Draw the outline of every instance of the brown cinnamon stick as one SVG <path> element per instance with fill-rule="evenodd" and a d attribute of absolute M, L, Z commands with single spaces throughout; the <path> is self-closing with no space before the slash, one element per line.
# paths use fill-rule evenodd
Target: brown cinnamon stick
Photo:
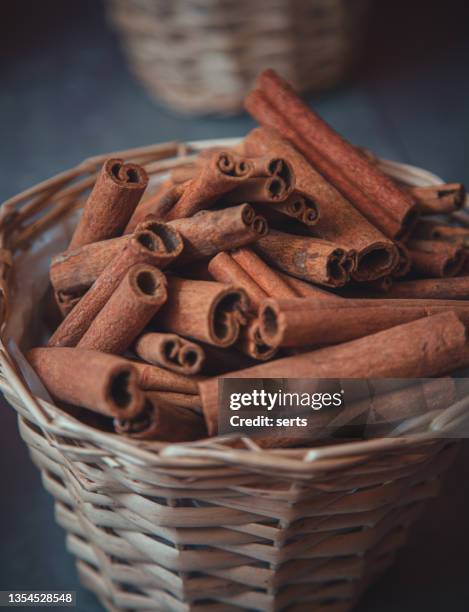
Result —
<path fill-rule="evenodd" d="M 91 193 L 85 205 L 82 215 L 73 235 L 69 248 L 73 250 L 83 245 L 119 235 L 124 229 L 136 207 L 148 183 L 148 177 L 144 169 L 135 164 L 126 164 L 120 159 L 109 159 L 104 163 Z"/>
<path fill-rule="evenodd" d="M 427 240 L 441 240 L 453 243 L 457 243 L 469 248 L 469 228 L 464 228 L 447 225 L 427 220 L 423 220 L 418 223 L 412 236 L 414 239 Z"/>
<path fill-rule="evenodd" d="M 267 235 L 268 227 L 264 217 L 257 215 L 252 207 L 245 203 L 240 205 L 220 210 L 202 211 L 191 217 L 172 221 L 169 225 L 179 231 L 184 241 L 184 251 L 179 259 L 178 263 L 185 263 L 212 256 L 219 252 L 243 246 L 252 243 L 262 236 Z"/>
<path fill-rule="evenodd" d="M 166 216 L 168 220 L 191 216 L 202 209 L 209 208 L 224 194 L 230 191 L 249 178 L 253 169 L 251 164 L 246 158 L 236 162 L 235 154 L 225 151 L 223 152 L 215 152 L 208 156 L 198 175 L 188 184 L 180 198 Z"/>
<path fill-rule="evenodd" d="M 244 145 L 247 152 L 269 152 L 287 158 L 295 171 L 296 188 L 317 203 L 320 211 L 320 218 L 318 224 L 308 230 L 312 235 L 342 246 L 344 249 L 357 251 L 357 266 L 353 276 L 360 281 L 369 281 L 388 274 L 393 269 L 397 255 L 394 244 L 372 225 L 331 185 L 288 143 L 271 130 L 259 128 L 252 131 L 244 140 Z"/>
<path fill-rule="evenodd" d="M 466 342 L 466 329 L 455 313 L 449 312 L 423 318 L 362 338 L 338 345 L 272 361 L 243 370 L 226 374 L 225 378 L 365 378 L 421 378 L 442 375 L 469 363 L 469 353 Z M 199 384 L 204 414 L 209 432 L 212 436 L 217 431 L 218 409 L 218 378 L 211 378 Z"/>
<path fill-rule="evenodd" d="M 411 260 L 412 268 L 421 275 L 432 277 L 447 277 L 456 276 L 461 270 L 465 261 L 465 255 L 462 246 L 455 244 L 449 244 L 441 241 L 431 240 L 411 240 L 406 244 Z"/>
<path fill-rule="evenodd" d="M 83 294 L 95 281 L 109 264 L 114 261 L 128 244 L 132 235 L 128 235 L 89 244 L 74 250 L 59 254 L 53 257 L 50 267 L 50 279 L 56 293 L 71 294 Z M 170 225 L 149 218 L 138 225 L 139 239 L 141 244 L 146 243 L 147 249 L 151 248 L 153 255 L 153 261 L 157 262 L 158 267 L 164 268 L 180 255 L 183 247 L 181 237 L 176 229 Z"/>
<path fill-rule="evenodd" d="M 36 348 L 28 352 L 28 360 L 52 396 L 59 400 L 113 417 L 129 418 L 139 413 L 143 407 L 144 395 L 139 389 L 137 372 L 130 362 L 115 356 L 96 351 L 71 348 Z"/>
<path fill-rule="evenodd" d="M 355 253 L 346 251 L 338 245 L 318 238 L 297 236 L 271 230 L 267 237 L 260 239 L 254 246 L 255 251 L 279 268 L 292 275 L 322 285 L 332 287 L 341 287 L 348 282 L 355 265 Z"/>
<path fill-rule="evenodd" d="M 252 315 L 249 319 L 247 325 L 242 328 L 241 330 L 239 339 L 237 343 L 237 348 L 253 359 L 261 361 L 265 361 L 272 358 L 277 351 L 277 347 L 272 345 L 263 338 L 260 333 L 260 322 L 257 316 Z"/>
<path fill-rule="evenodd" d="M 229 284 L 240 287 L 245 291 L 253 308 L 257 309 L 264 300 L 269 296 L 242 267 L 238 264 L 230 253 L 224 252 L 220 252 L 209 262 L 208 269 L 213 278 L 219 282 Z"/>
<path fill-rule="evenodd" d="M 411 261 L 409 253 L 405 245 L 400 242 L 396 242 L 395 246 L 397 250 L 398 256 L 395 267 L 392 272 L 392 276 L 396 278 L 400 278 L 406 276 L 410 271 L 411 265 Z"/>
<path fill-rule="evenodd" d="M 280 276 L 284 281 L 293 291 L 295 295 L 287 296 L 277 296 L 280 297 L 309 297 L 324 301 L 331 302 L 331 303 L 344 301 L 342 297 L 310 283 L 296 278 L 282 272 L 278 272 Z M 278 297 L 274 295 L 270 295 L 270 297 Z"/>
<path fill-rule="evenodd" d="M 121 353 L 126 350 L 155 314 L 167 298 L 166 283 L 165 276 L 156 268 L 147 264 L 136 264 L 127 271 L 110 298 L 92 322 L 78 343 L 78 347 L 82 348 L 99 350 L 112 353 Z"/>
<path fill-rule="evenodd" d="M 433 214 L 445 214 L 450 213 L 459 209 L 463 206 L 465 199 L 465 190 L 464 185 L 456 182 L 451 184 L 443 184 L 434 186 L 416 187 L 411 187 L 410 191 L 417 203 L 420 211 L 422 215 Z"/>
<path fill-rule="evenodd" d="M 110 262 L 73 310 L 65 319 L 57 329 L 48 342 L 48 346 L 75 346 L 86 332 L 95 318 L 111 297 L 127 271 L 135 265 L 146 263 L 156 266 L 166 265 L 180 254 L 183 248 L 182 239 L 172 227 L 154 223 L 161 229 L 159 237 L 156 233 L 147 230 L 139 231 L 139 226 L 134 234 L 130 236 L 129 240 L 124 242 L 124 246 L 119 254 Z M 162 238 L 165 239 L 166 244 L 162 244 Z"/>
<path fill-rule="evenodd" d="M 469 299 L 469 276 L 463 276 L 461 277 L 455 277 L 424 279 L 395 282 L 388 292 L 382 294 L 377 292 L 370 295 L 376 295 L 377 297 L 390 298 L 432 299 L 457 300 Z"/>
<path fill-rule="evenodd" d="M 282 274 L 271 268 L 255 253 L 249 248 L 241 248 L 231 251 L 230 256 L 269 297 L 273 297 L 282 298 L 295 297 L 296 293 L 281 275 Z"/>
<path fill-rule="evenodd" d="M 155 193 L 150 197 L 140 202 L 129 221 L 124 231 L 124 235 L 133 232 L 138 224 L 142 222 L 147 216 L 151 214 L 157 219 L 163 220 L 171 209 L 173 208 L 184 192 L 190 182 L 187 181 L 183 183 L 174 185 L 171 181 L 165 181 Z"/>
<path fill-rule="evenodd" d="M 159 333 L 154 332 L 142 334 L 135 344 L 135 351 L 144 361 L 167 368 L 172 371 L 188 375 L 199 373 L 204 363 L 205 357 L 202 347 L 175 334 Z"/>
<path fill-rule="evenodd" d="M 244 181 L 238 186 L 224 195 L 222 201 L 226 204 L 237 204 L 245 202 L 253 203 L 262 202 L 275 203 L 284 201 L 289 196 L 291 192 L 284 180 L 277 176 L 271 177 L 252 177 Z"/>
<path fill-rule="evenodd" d="M 191 409 L 201 414 L 201 400 L 198 394 L 190 394 L 168 391 L 157 391 L 152 393 L 152 396 L 157 400 L 161 400 L 168 404 Z"/>
<path fill-rule="evenodd" d="M 202 438 L 207 434 L 203 417 L 190 409 L 177 406 L 166 402 L 154 394 L 148 393 L 144 409 L 135 419 L 116 419 L 114 425 L 117 432 L 135 439 L 171 442 L 178 442 L 196 440 Z"/>
<path fill-rule="evenodd" d="M 288 300 L 266 300 L 259 311 L 260 330 L 261 336 L 269 345 L 278 347 L 323 346 L 346 342 L 424 317 L 443 312 L 452 311 L 456 312 L 464 324 L 469 324 L 469 304 L 465 302 L 445 302 L 440 305 L 427 305 L 424 301 L 400 304 L 396 301 L 376 300 L 377 304 L 372 304 L 373 300 L 363 301 L 345 300 L 343 305 L 326 305 L 314 299 L 297 298 Z"/>
<path fill-rule="evenodd" d="M 190 280 L 174 277 L 168 277 L 168 303 L 160 311 L 154 322 L 158 329 L 170 332 L 221 347 L 227 347 L 233 344 L 238 338 L 241 326 L 246 323 L 246 315 L 248 308 L 248 299 L 244 291 L 240 288 L 215 282 Z"/>
<path fill-rule="evenodd" d="M 281 121 L 276 121 L 274 125 L 265 119 L 258 99 L 247 98 L 245 104 L 248 111 L 263 124 L 273 127 L 289 138 L 293 137 L 292 141 L 322 173 L 331 182 L 369 219 L 387 235 L 393 238 L 398 238 L 408 232 L 417 215 L 417 206 L 411 195 L 403 190 L 389 177 L 342 137 L 301 100 L 287 82 L 282 79 L 272 70 L 268 70 L 261 74 L 257 82 L 258 91 L 263 95 L 270 106 L 280 115 Z M 357 198 L 357 190 L 361 191 L 364 195 Z M 355 189 L 349 188 L 350 183 Z M 288 129 L 288 135 L 283 131 Z"/>
<path fill-rule="evenodd" d="M 160 391 L 165 391 L 189 394 L 197 394 L 198 390 L 197 383 L 204 379 L 200 376 L 189 376 L 174 372 L 164 368 L 138 361 L 129 361 L 137 372 L 139 385 L 143 390 Z"/>

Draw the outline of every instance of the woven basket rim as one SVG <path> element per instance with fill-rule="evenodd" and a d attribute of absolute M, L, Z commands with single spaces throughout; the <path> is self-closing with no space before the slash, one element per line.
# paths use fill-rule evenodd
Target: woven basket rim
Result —
<path fill-rule="evenodd" d="M 143 442 L 95 429 L 79 421 L 56 406 L 33 395 L 19 374 L 14 357 L 6 345 L 4 334 L 5 323 L 8 313 L 4 303 L 0 349 L 0 389 L 21 416 L 33 422 L 50 436 L 61 436 L 74 441 L 76 448 L 54 441 L 54 446 L 61 450 L 73 451 L 79 456 L 81 452 L 87 456 L 106 457 L 116 454 L 125 456 L 128 461 L 150 465 L 212 467 L 230 464 L 259 469 L 275 465 L 275 470 L 293 472 L 299 475 L 342 467 L 359 463 L 365 455 L 386 452 L 401 452 L 410 447 L 435 444 L 435 432 L 449 430 L 467 408 L 468 400 L 435 414 L 431 413 L 413 419 L 408 423 L 409 433 L 403 436 L 307 447 L 284 449 L 261 449 L 251 440 L 242 438 L 246 447 L 234 449 L 223 444 L 228 438 L 217 437 L 186 443 Z M 47 200 L 69 187 L 69 182 L 82 176 L 91 175 L 82 183 L 89 188 L 100 165 L 109 157 L 137 160 L 144 165 L 150 174 L 159 174 L 188 161 L 196 151 L 213 146 L 230 147 L 239 142 L 240 137 L 189 141 L 185 143 L 171 142 L 109 153 L 88 158 L 73 168 L 41 182 L 4 202 L 0 208 L 0 261 L 2 302 L 8 303 L 9 273 L 14 264 L 12 253 L 18 245 L 10 238 L 13 232 L 22 226 L 22 208 L 16 210 L 20 204 L 41 196 Z M 380 159 L 379 164 L 384 171 L 400 181 L 415 185 L 435 185 L 445 182 L 435 174 L 411 165 Z M 421 433 L 412 433 L 412 428 L 426 424 L 428 429 Z M 62 213 L 66 214 L 73 209 L 71 203 Z M 31 241 L 40 231 L 31 234 Z M 29 206 L 35 212 L 34 205 Z"/>

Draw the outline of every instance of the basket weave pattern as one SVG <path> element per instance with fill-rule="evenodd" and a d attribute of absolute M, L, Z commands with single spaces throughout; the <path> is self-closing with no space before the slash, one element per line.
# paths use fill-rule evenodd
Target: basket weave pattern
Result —
<path fill-rule="evenodd" d="M 172 107 L 188 113 L 235 112 L 241 109 L 244 95 L 252 85 L 257 74 L 268 67 L 275 69 L 292 83 L 297 90 L 306 91 L 323 89 L 337 83 L 346 73 L 354 61 L 363 31 L 368 0 L 207 0 L 203 2 L 199 0 L 108 0 L 108 11 L 110 19 L 119 32 L 131 68 L 153 94 Z"/>
<path fill-rule="evenodd" d="M 55 498 L 56 521 L 65 529 L 68 549 L 75 556 L 82 583 L 92 590 L 109 610 L 224 610 L 241 609 L 273 611 L 285 609 L 337 612 L 351 609 L 365 588 L 390 564 L 427 499 L 438 493 L 441 477 L 457 452 L 458 442 L 432 437 L 431 430 L 448 431 L 460 417 L 460 410 L 449 409 L 409 420 L 407 436 L 313 448 L 262 450 L 251 440 L 244 440 L 244 447 L 233 449 L 217 438 L 186 444 L 138 442 L 93 429 L 54 406 L 33 396 L 22 380 L 4 342 L 0 349 L 0 388 L 18 412 L 20 431 L 41 474 L 44 486 Z M 8 316 L 8 295 L 17 248 L 27 249 L 30 241 L 83 201 L 105 156 L 92 159 L 9 200 L 1 209 L 0 229 L 3 320 Z M 110 154 L 143 164 L 150 174 L 157 175 L 187 160 L 193 150 L 215 142 L 188 146 L 174 143 Z M 411 167 L 383 161 L 383 167 L 395 177 L 412 184 L 437 184 L 438 177 Z"/>

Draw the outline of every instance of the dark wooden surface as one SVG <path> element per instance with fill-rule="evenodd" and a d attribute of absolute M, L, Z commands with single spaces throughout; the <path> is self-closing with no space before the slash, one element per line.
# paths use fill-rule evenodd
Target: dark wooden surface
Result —
<path fill-rule="evenodd" d="M 51 0 L 40 2 L 18 0 L 10 9 L 3 5 L 0 26 L 0 162 L 0 201 L 76 163 L 88 155 L 160 141 L 243 135 L 254 123 L 247 117 L 184 119 L 156 105 L 128 72 L 114 34 L 107 28 L 100 3 L 93 0 L 82 0 L 76 3 Z M 426 167 L 449 181 L 469 181 L 468 149 L 469 135 L 469 101 L 467 12 L 464 1 L 395 2 L 376 2 L 367 43 L 367 58 L 358 68 L 353 79 L 333 91 L 310 98 L 313 106 L 352 141 L 369 147 L 382 156 Z M 466 612 L 469 608 L 469 520 L 469 443 L 449 476 L 443 495 L 431 503 L 394 566 L 365 596 L 357 609 L 361 612 L 441 611 Z M 78 610 L 100 610 L 95 598 L 78 585 L 72 559 L 65 551 L 62 531 L 54 524 L 51 498 L 43 491 L 40 480 L 17 433 L 14 413 L 3 401 L 0 410 L 0 589 L 73 589 L 78 591 Z"/>

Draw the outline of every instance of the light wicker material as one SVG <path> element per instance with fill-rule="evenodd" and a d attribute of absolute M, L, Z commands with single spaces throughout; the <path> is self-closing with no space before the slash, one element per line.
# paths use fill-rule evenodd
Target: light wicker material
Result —
<path fill-rule="evenodd" d="M 131 68 L 151 92 L 171 107 L 187 113 L 232 113 L 241 110 L 244 95 L 252 85 L 257 74 L 268 67 L 274 68 L 300 91 L 320 90 L 335 84 L 342 79 L 354 62 L 362 39 L 369 0 L 171 0 L 108 0 L 109 18 L 119 32 Z"/>
<path fill-rule="evenodd" d="M 81 580 L 109 610 L 170 610 L 176 612 L 194 610 L 318 610 L 330 612 L 349 611 L 368 584 L 390 564 L 427 499 L 438 493 L 441 476 L 453 460 L 458 443 L 433 436 L 432 431 L 451 431 L 467 407 L 463 404 L 408 421 L 407 436 L 309 448 L 260 450 L 252 440 L 244 440 L 244 448 L 232 449 L 218 438 L 184 444 L 138 442 L 87 427 L 57 407 L 32 395 L 18 374 L 4 337 L 0 350 L 0 388 L 18 412 L 20 432 L 41 472 L 45 488 L 55 497 L 56 520 L 66 531 L 67 548 L 76 558 Z M 82 201 L 106 155 L 92 159 L 9 200 L 1 209 L 0 238 L 2 247 L 0 265 L 4 298 L 3 317 L 7 317 L 9 288 L 17 244 L 28 250 L 28 242 Z M 182 145 L 175 143 L 109 154 L 142 163 L 153 176 L 185 161 L 193 150 L 216 144 L 227 146 L 235 142 L 226 140 Z M 438 184 L 441 179 L 416 168 L 382 161 L 382 167 L 399 179 L 414 184 Z"/>

